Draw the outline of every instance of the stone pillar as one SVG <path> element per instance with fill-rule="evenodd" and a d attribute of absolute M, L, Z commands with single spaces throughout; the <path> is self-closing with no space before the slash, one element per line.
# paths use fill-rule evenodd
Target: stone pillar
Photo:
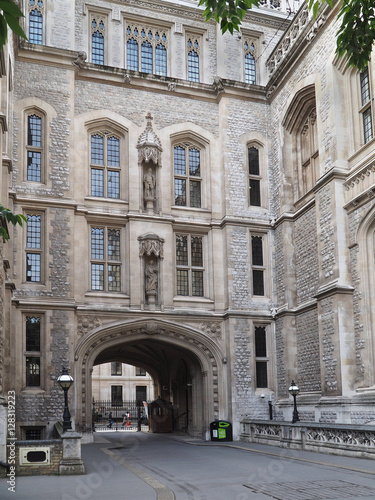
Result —
<path fill-rule="evenodd" d="M 60 463 L 59 469 L 60 475 L 76 475 L 85 474 L 85 469 L 84 464 L 81 458 L 81 441 L 82 435 L 72 430 L 69 430 L 64 433 L 61 436 L 63 444 L 63 457 Z"/>

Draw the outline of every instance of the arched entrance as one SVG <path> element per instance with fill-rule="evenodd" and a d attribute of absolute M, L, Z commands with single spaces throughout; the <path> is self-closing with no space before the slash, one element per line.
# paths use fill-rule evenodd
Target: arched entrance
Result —
<path fill-rule="evenodd" d="M 82 338 L 77 346 L 75 358 L 75 388 L 76 428 L 86 434 L 92 434 L 92 398 L 91 375 L 93 366 L 102 363 L 117 361 L 142 367 L 153 377 L 155 384 L 155 393 L 172 402 L 178 409 L 179 415 L 186 419 L 186 425 L 190 434 L 204 438 L 208 437 L 209 423 L 214 419 L 219 417 L 219 400 L 224 404 L 221 370 L 223 356 L 217 345 L 200 330 L 167 321 L 154 319 L 144 319 L 131 321 L 113 323 L 93 330 Z"/>

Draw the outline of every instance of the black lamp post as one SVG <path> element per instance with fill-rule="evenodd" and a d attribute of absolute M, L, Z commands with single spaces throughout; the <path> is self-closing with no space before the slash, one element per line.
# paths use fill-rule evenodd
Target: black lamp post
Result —
<path fill-rule="evenodd" d="M 57 381 L 64 392 L 64 402 L 63 425 L 63 432 L 66 432 L 67 430 L 72 428 L 71 421 L 71 417 L 68 405 L 68 396 L 67 396 L 69 388 L 70 388 L 74 381 L 72 377 L 68 373 L 68 369 L 62 366 L 62 374 L 58 377 Z"/>
<path fill-rule="evenodd" d="M 288 390 L 291 395 L 293 396 L 294 402 L 294 406 L 293 417 L 292 422 L 293 424 L 300 420 L 299 417 L 298 411 L 297 410 L 296 397 L 299 393 L 300 391 L 299 387 L 295 384 L 293 380 L 292 379 L 291 385 Z"/>

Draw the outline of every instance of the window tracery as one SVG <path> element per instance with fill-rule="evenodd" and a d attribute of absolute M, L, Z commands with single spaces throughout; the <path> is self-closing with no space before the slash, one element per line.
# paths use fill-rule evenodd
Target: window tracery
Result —
<path fill-rule="evenodd" d="M 143 26 L 140 24 L 127 24 L 126 29 L 126 65 L 129 70 L 137 71 L 164 76 L 167 76 L 167 59 L 168 39 L 167 30 L 157 28 L 148 26 Z"/>
<path fill-rule="evenodd" d="M 29 0 L 28 8 L 29 10 L 29 42 L 36 44 L 43 44 L 43 23 L 44 5 L 42 0 Z"/>
<path fill-rule="evenodd" d="M 101 16 L 92 16 L 91 23 L 91 59 L 93 63 L 97 64 L 104 65 L 104 55 L 105 33 L 105 19 Z"/>

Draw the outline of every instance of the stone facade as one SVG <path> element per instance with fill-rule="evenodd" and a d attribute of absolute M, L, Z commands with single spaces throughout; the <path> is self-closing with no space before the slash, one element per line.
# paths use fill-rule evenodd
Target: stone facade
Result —
<path fill-rule="evenodd" d="M 293 380 L 300 386 L 299 403 L 301 421 L 336 424 L 367 423 L 375 419 L 375 321 L 374 234 L 375 228 L 373 138 L 363 136 L 360 77 L 335 56 L 336 11 L 323 6 L 315 20 L 305 5 L 293 16 L 265 5 L 246 14 L 240 33 L 222 35 L 213 20 L 205 24 L 195 1 L 147 0 L 76 2 L 43 1 L 41 39 L 7 46 L 1 82 L 8 123 L 4 133 L 2 192 L 4 204 L 31 219 L 26 229 L 17 227 L 3 249 L 5 266 L 0 291 L 0 380 L 3 396 L 13 389 L 17 396 L 17 434 L 24 440 L 36 427 L 47 440 L 63 410 L 63 394 L 56 381 L 64 365 L 75 379 L 69 397 L 74 428 L 92 438 L 93 367 L 117 361 L 146 369 L 154 381 L 155 393 L 171 401 L 189 433 L 208 438 L 210 422 L 216 418 L 233 421 L 235 439 L 239 437 L 241 418 L 269 419 L 269 402 L 274 420 L 289 420 L 293 406 L 287 390 Z M 245 58 L 245 42 L 254 43 L 254 60 Z M 145 173 L 152 175 L 153 186 L 145 197 Z M 28 1 L 20 2 L 25 13 L 25 31 L 29 30 Z M 141 66 L 144 49 L 154 66 Z M 196 55 L 191 59 L 190 40 L 196 40 Z M 375 69 L 369 66 L 370 89 L 374 79 Z M 6 83 L 9 73 L 13 78 L 13 92 Z M 99 21 L 102 35 L 95 35 Z M 142 46 L 146 37 L 153 42 Z"/>

